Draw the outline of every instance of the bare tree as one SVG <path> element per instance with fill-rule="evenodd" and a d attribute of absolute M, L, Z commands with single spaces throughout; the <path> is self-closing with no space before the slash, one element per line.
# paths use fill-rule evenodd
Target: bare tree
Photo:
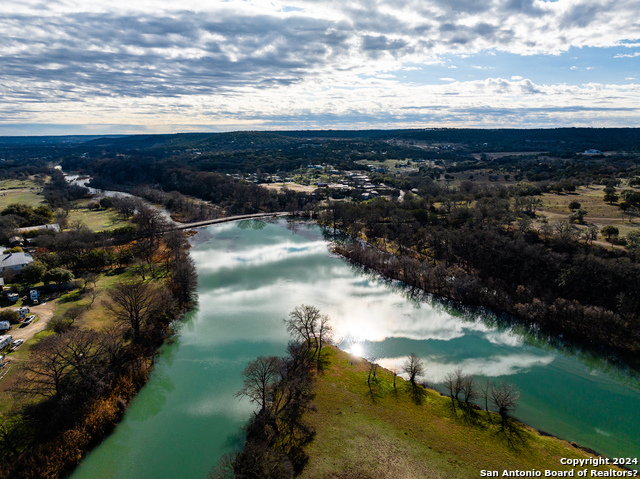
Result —
<path fill-rule="evenodd" d="M 448 389 L 452 402 L 455 408 L 455 403 L 454 399 L 459 401 L 459 396 L 462 391 L 463 387 L 463 381 L 464 375 L 460 367 L 455 370 L 451 372 L 446 375 L 444 384 Z"/>
<path fill-rule="evenodd" d="M 417 378 L 424 374 L 424 366 L 422 360 L 413 353 L 411 353 L 403 365 L 403 370 L 409 377 L 409 385 L 411 396 L 416 404 L 421 404 L 424 396 L 424 390 L 417 383 Z"/>
<path fill-rule="evenodd" d="M 107 310 L 112 313 L 117 320 L 129 324 L 133 332 L 134 338 L 134 342 L 139 342 L 141 329 L 150 318 L 156 311 L 157 305 L 160 303 L 159 298 L 160 294 L 156 284 L 148 283 L 136 278 L 137 279 L 127 279 L 115 284 L 116 285 L 107 292 L 108 299 L 104 303 Z"/>
<path fill-rule="evenodd" d="M 476 380 L 473 375 L 464 375 L 462 381 L 462 388 L 461 390 L 464 396 L 464 401 L 467 406 L 478 397 L 478 390 Z"/>
<path fill-rule="evenodd" d="M 295 339 L 305 343 L 309 351 L 314 350 L 312 357 L 319 353 L 322 346 L 323 337 L 325 338 L 329 336 L 330 329 L 328 317 L 320 313 L 319 309 L 311 305 L 302 305 L 297 307 L 290 313 L 289 318 L 284 320 L 288 331 Z M 315 350 L 313 348 L 315 342 Z"/>
<path fill-rule="evenodd" d="M 316 336 L 317 358 L 317 370 L 320 371 L 321 367 L 321 357 L 323 342 L 331 340 L 333 332 L 331 325 L 329 324 L 330 320 L 327 315 L 322 315 L 319 321 L 318 332 Z"/>
<path fill-rule="evenodd" d="M 416 381 L 417 377 L 423 375 L 424 371 L 424 366 L 422 361 L 415 353 L 411 353 L 408 358 L 403 365 L 403 370 L 409 377 L 409 381 L 411 385 L 415 387 L 417 385 Z"/>
<path fill-rule="evenodd" d="M 247 396 L 250 401 L 258 404 L 261 411 L 265 409 L 271 401 L 282 371 L 283 364 L 280 358 L 273 356 L 266 357 L 262 356 L 248 364 L 242 373 L 244 379 L 243 388 L 235 394 L 239 397 Z"/>
<path fill-rule="evenodd" d="M 509 413 L 516 409 L 520 394 L 520 393 L 513 384 L 508 383 L 505 381 L 497 385 L 495 384 L 491 386 L 489 398 L 492 404 L 497 408 L 503 423 L 508 419 Z"/>
<path fill-rule="evenodd" d="M 180 308 L 188 306 L 194 299 L 194 294 L 197 287 L 197 273 L 195 265 L 191 257 L 183 253 L 172 262 L 171 271 L 171 279 L 169 286 Z"/>
<path fill-rule="evenodd" d="M 66 333 L 45 338 L 32 347 L 30 359 L 23 364 L 24 375 L 18 387 L 20 392 L 35 396 L 63 398 L 77 398 L 83 395 L 91 394 L 100 389 L 106 384 L 105 380 L 111 372 L 107 367 L 105 345 L 102 334 L 92 330 L 72 330 Z"/>

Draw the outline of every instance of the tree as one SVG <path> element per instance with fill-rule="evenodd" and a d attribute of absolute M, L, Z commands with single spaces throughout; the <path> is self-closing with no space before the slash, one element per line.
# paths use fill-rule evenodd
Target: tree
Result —
<path fill-rule="evenodd" d="M 61 284 L 68 283 L 73 280 L 75 276 L 71 271 L 64 268 L 58 267 L 59 268 L 54 268 L 46 272 L 44 276 L 44 280 L 46 283 L 53 282 L 59 287 Z"/>
<path fill-rule="evenodd" d="M 574 222 L 581 224 L 584 222 L 584 217 L 589 213 L 585 210 L 580 208 L 572 212 L 569 216 L 569 221 Z"/>
<path fill-rule="evenodd" d="M 424 395 L 424 391 L 417 383 L 417 378 L 424 373 L 424 366 L 422 360 L 413 353 L 411 353 L 403 365 L 402 369 L 409 377 L 409 386 L 412 397 L 416 404 L 421 404 Z"/>
<path fill-rule="evenodd" d="M 5 309 L 0 310 L 0 321 L 7 321 L 11 324 L 18 324 L 20 321 L 20 317 L 17 311 L 13 309 L 3 308 Z"/>
<path fill-rule="evenodd" d="M 172 262 L 171 271 L 171 279 L 169 283 L 169 287 L 180 308 L 185 308 L 193 302 L 195 293 L 197 286 L 197 273 L 195 265 L 193 261 L 189 255 L 183 253 L 176 260 Z"/>
<path fill-rule="evenodd" d="M 282 372 L 283 363 L 280 358 L 273 356 L 266 357 L 262 356 L 248 364 L 242 373 L 244 380 L 242 389 L 236 393 L 237 397 L 247 396 L 250 401 L 258 404 L 261 411 L 266 409 L 271 400 Z"/>
<path fill-rule="evenodd" d="M 110 372 L 106 362 L 103 334 L 90 330 L 73 330 L 66 333 L 45 338 L 34 345 L 31 349 L 30 359 L 23 365 L 24 375 L 18 387 L 21 392 L 31 395 L 61 399 L 75 400 L 100 390 L 104 387 Z"/>
<path fill-rule="evenodd" d="M 618 199 L 618 195 L 615 192 L 615 188 L 612 186 L 608 186 L 603 189 L 605 194 L 604 197 L 604 201 L 609 203 L 611 204 L 615 203 Z"/>
<path fill-rule="evenodd" d="M 601 233 L 605 236 L 607 240 L 611 240 L 612 237 L 616 237 L 619 235 L 619 231 L 617 227 L 610 225 L 606 225 L 608 226 L 604 226 L 601 230 Z"/>
<path fill-rule="evenodd" d="M 573 200 L 575 201 L 571 201 L 568 206 L 570 210 L 575 211 L 573 210 L 577 210 L 581 208 L 581 204 L 577 201 Z"/>
<path fill-rule="evenodd" d="M 315 340 L 315 348 L 312 358 L 318 353 L 321 346 L 320 330 L 328 331 L 328 318 L 320 313 L 319 309 L 311 305 L 302 305 L 297 307 L 290 313 L 289 318 L 284 320 L 286 325 L 287 330 L 296 340 L 304 342 L 308 350 L 311 351 Z"/>
<path fill-rule="evenodd" d="M 32 284 L 36 284 L 40 282 L 44 278 L 46 271 L 46 267 L 41 261 L 35 261 L 25 266 L 22 270 L 22 279 L 25 283 Z"/>
<path fill-rule="evenodd" d="M 491 386 L 489 398 L 491 402 L 497 409 L 503 422 L 504 423 L 508 418 L 509 413 L 516 409 L 518 401 L 520 397 L 520 393 L 511 383 L 503 382 L 499 384 L 495 384 Z"/>
<path fill-rule="evenodd" d="M 592 244 L 596 239 L 597 241 L 598 233 L 598 228 L 595 226 L 591 226 L 585 230 L 584 235 L 585 241 L 588 245 L 592 245 Z"/>
<path fill-rule="evenodd" d="M 149 283 L 137 278 L 123 280 L 117 283 L 107 291 L 108 300 L 104 303 L 107 310 L 113 314 L 115 319 L 129 325 L 133 332 L 133 339 L 136 343 L 140 341 L 141 337 L 141 331 L 144 326 L 156 312 L 157 308 L 160 303 L 160 292 L 155 284 Z"/>
<path fill-rule="evenodd" d="M 462 386 L 464 375 L 461 368 L 458 368 L 452 372 L 449 372 L 445 377 L 444 385 L 448 389 L 452 402 L 455 408 L 455 403 L 454 399 L 459 401 L 459 395 L 462 390 Z"/>
<path fill-rule="evenodd" d="M 416 381 L 419 376 L 423 375 L 424 371 L 424 366 L 422 360 L 413 353 L 411 353 L 408 358 L 403 365 L 402 369 L 409 377 L 409 381 L 411 385 L 415 387 L 417 385 Z"/>

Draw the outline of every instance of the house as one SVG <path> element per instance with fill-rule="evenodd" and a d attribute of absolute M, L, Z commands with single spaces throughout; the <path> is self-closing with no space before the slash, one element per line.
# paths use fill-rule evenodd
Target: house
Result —
<path fill-rule="evenodd" d="M 21 272 L 25 265 L 32 263 L 33 259 L 30 254 L 22 252 L 16 253 L 8 253 L 0 255 L 0 275 L 6 270 L 12 270 L 16 272 Z"/>

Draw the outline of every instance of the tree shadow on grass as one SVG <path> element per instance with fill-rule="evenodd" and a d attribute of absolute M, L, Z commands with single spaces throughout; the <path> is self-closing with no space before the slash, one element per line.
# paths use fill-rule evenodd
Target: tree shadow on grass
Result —
<path fill-rule="evenodd" d="M 412 401 L 417 405 L 422 405 L 426 397 L 427 393 L 426 389 L 422 386 L 418 384 L 413 384 L 408 382 L 406 387 L 409 395 Z"/>
<path fill-rule="evenodd" d="M 486 416 L 482 414 L 482 410 L 475 405 L 457 401 L 452 401 L 448 403 L 448 407 L 453 417 L 467 425 L 479 428 L 487 428 L 487 421 Z"/>
<path fill-rule="evenodd" d="M 500 428 L 496 431 L 495 435 L 507 445 L 511 449 L 515 451 L 521 450 L 527 446 L 529 439 L 523 429 L 516 422 L 509 418 L 503 418 L 500 424 Z"/>

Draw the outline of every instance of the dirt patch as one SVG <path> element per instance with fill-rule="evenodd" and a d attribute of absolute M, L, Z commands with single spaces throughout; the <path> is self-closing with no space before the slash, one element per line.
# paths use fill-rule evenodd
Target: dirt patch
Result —
<path fill-rule="evenodd" d="M 284 188 L 294 191 L 299 192 L 313 192 L 316 188 L 311 186 L 307 186 L 295 183 L 287 183 L 284 185 L 281 183 L 274 183 L 270 184 L 266 184 L 260 185 L 268 189 L 278 191 L 282 190 Z"/>

